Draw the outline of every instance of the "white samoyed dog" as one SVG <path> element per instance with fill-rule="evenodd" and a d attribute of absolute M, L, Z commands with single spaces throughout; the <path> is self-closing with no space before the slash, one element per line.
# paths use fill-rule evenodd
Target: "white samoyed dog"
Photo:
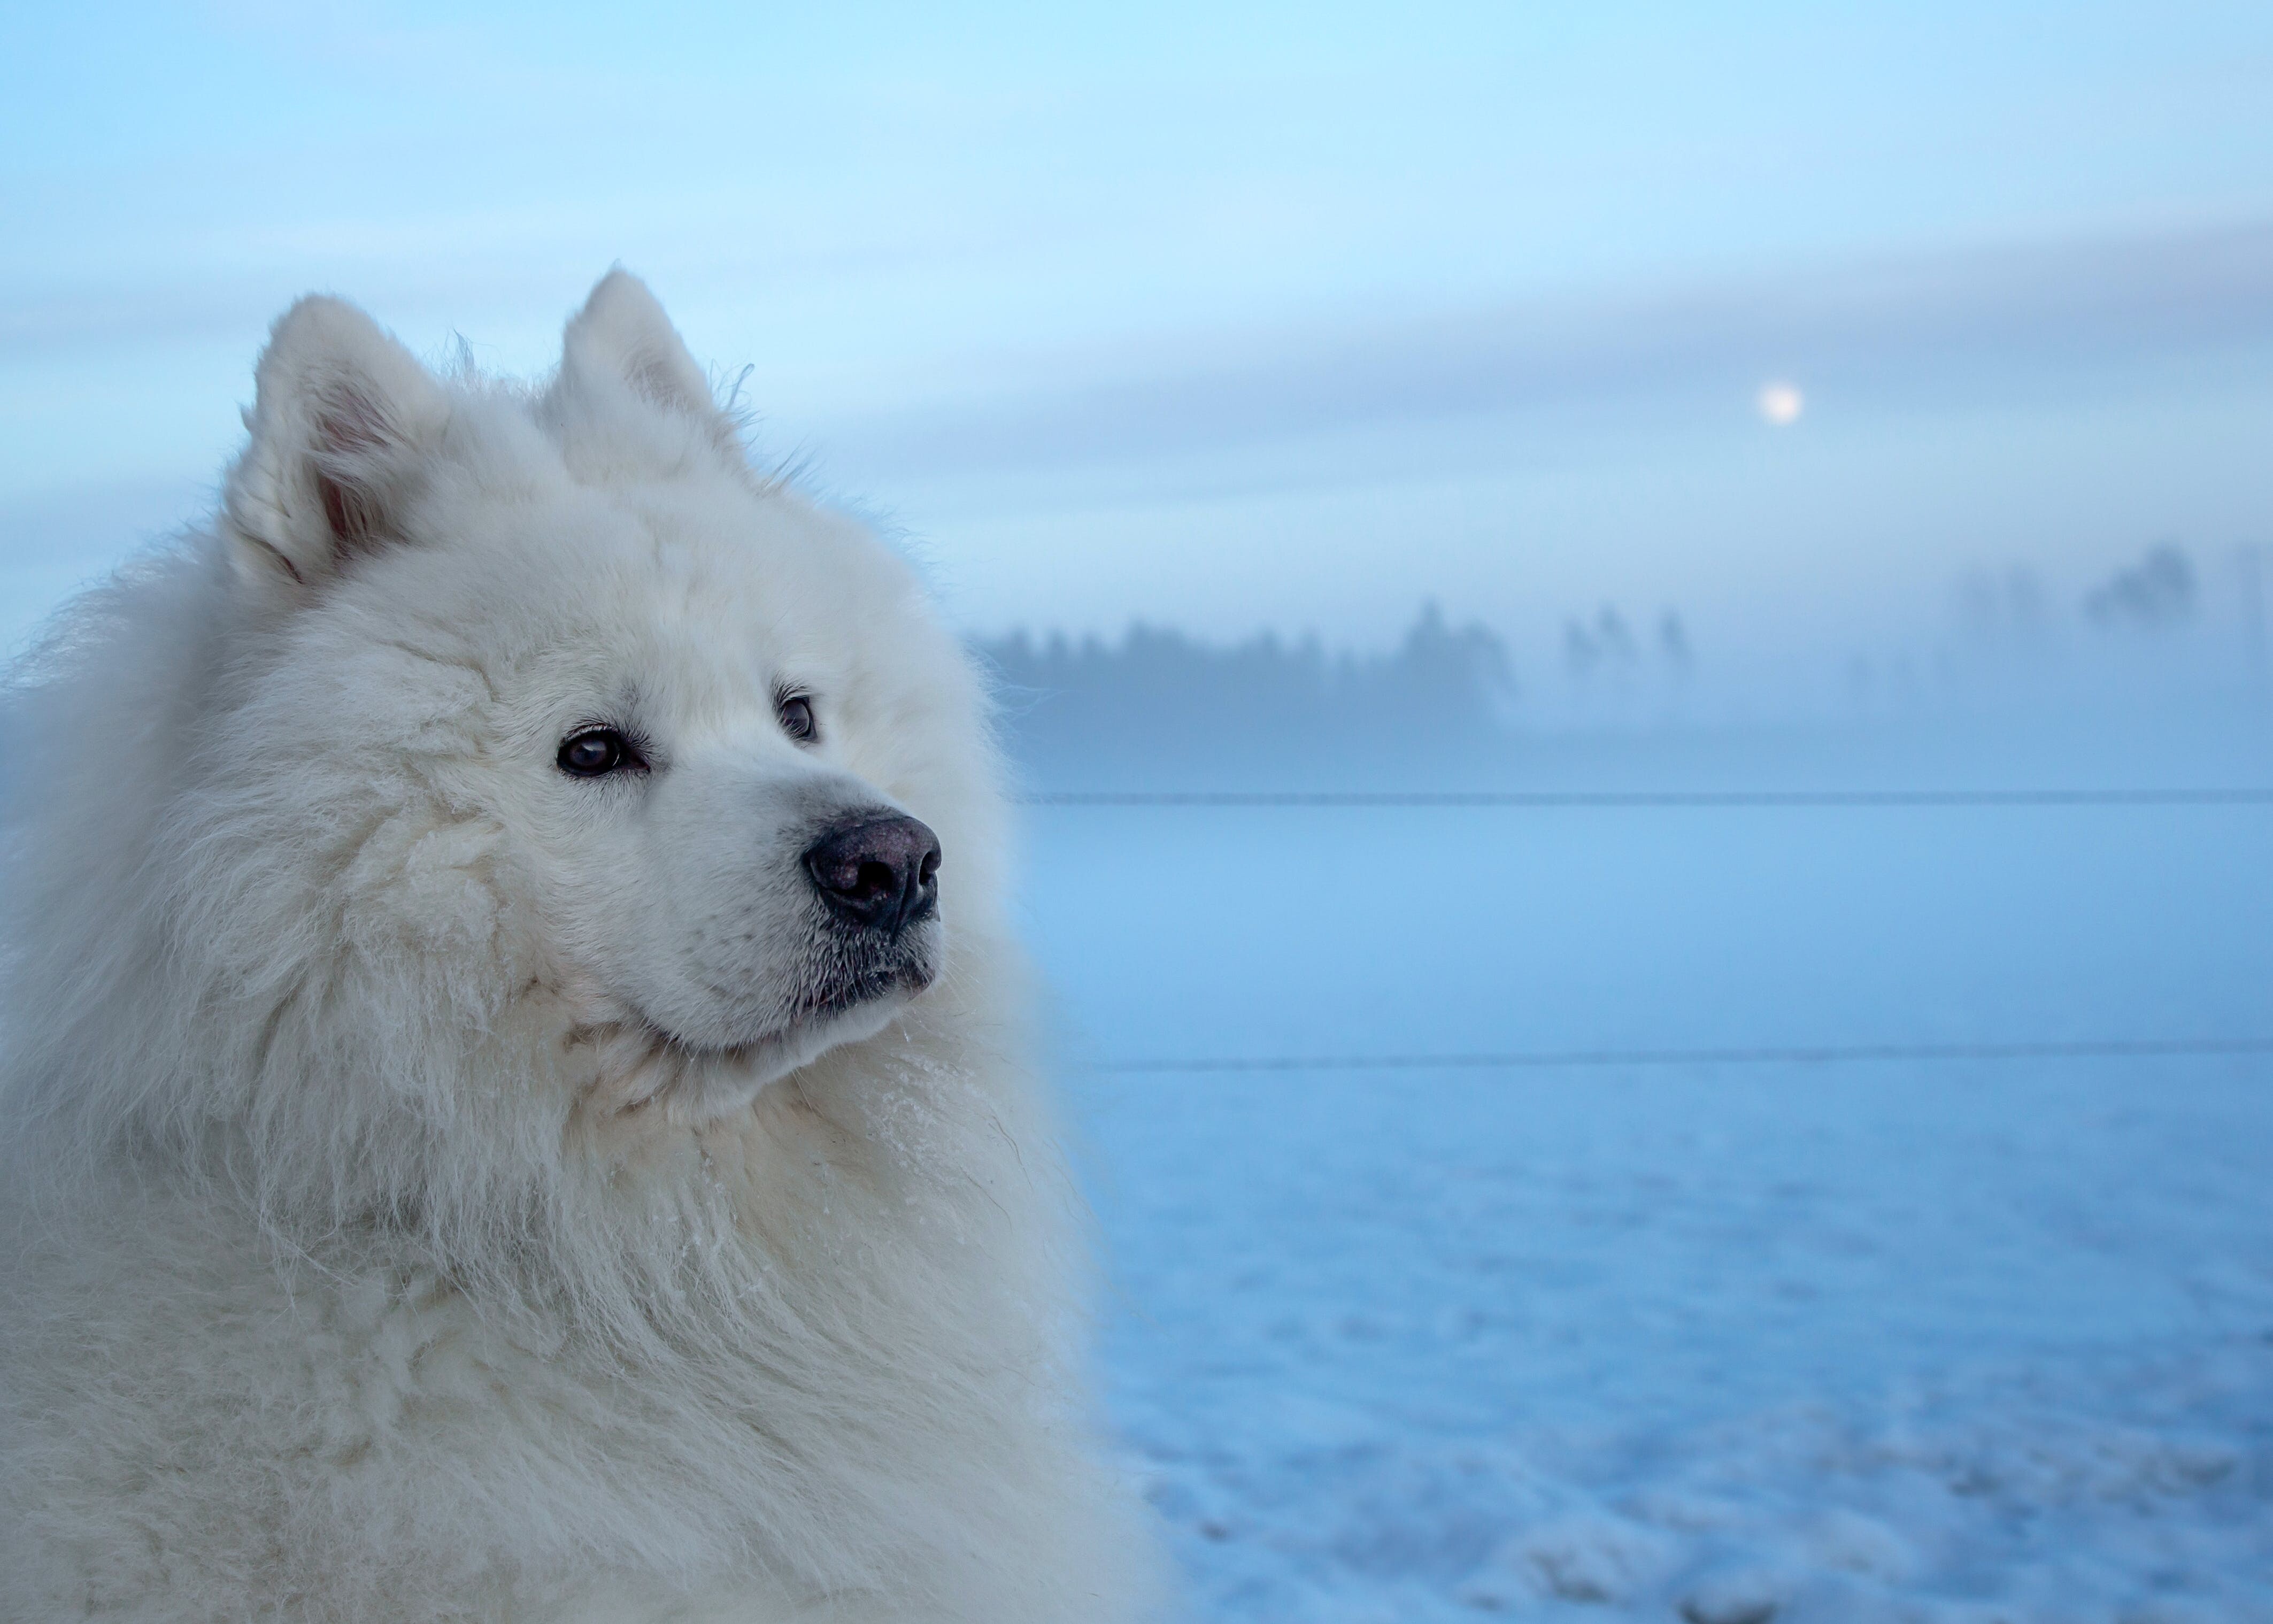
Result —
<path fill-rule="evenodd" d="M 1003 919 L 1005 823 L 979 682 L 899 558 L 754 471 L 702 373 L 645 287 L 617 272 L 568 325 L 559 372 L 540 388 L 431 372 L 353 306 L 310 297 L 275 326 L 221 513 L 206 532 L 133 566 L 69 610 L 17 681 L 10 944 L 0 1013 L 8 1166 L 0 1241 L 0 1612 L 11 1620 L 1096 1620 L 1136 1617 L 1157 1592 L 1142 1523 L 1099 1462 L 1078 1373 L 1078 1222 L 1026 1054 L 1019 965 Z"/>

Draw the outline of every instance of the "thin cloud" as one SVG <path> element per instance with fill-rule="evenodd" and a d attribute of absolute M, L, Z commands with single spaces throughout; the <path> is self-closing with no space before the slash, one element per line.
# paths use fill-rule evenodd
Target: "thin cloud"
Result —
<path fill-rule="evenodd" d="M 1139 462 L 1360 431 L 1436 425 L 1512 413 L 1642 409 L 1654 401 L 1724 400 L 1732 414 L 1747 412 L 1763 378 L 1789 378 L 1808 387 L 1810 400 L 1962 403 L 1969 393 L 2063 385 L 2075 376 L 2168 357 L 2247 350 L 2273 342 L 2273 221 L 2223 229 L 1906 259 L 1606 300 L 1512 305 L 1437 320 L 1386 321 L 1284 334 L 1233 357 L 1142 369 L 1109 359 L 1061 360 L 1062 385 L 844 418 L 822 427 L 821 441 L 864 469 L 915 474 L 1009 472 Z"/>

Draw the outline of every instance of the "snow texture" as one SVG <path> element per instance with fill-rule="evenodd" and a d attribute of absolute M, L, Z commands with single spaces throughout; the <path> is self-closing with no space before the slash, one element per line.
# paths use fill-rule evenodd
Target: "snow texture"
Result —
<path fill-rule="evenodd" d="M 1195 1619 L 1317 1623 L 1510 1618 L 1746 1620 L 2273 1620 L 2273 1056 L 1129 1076 L 1101 1064 L 1128 1058 L 1935 1041 L 2273 1037 L 2273 808 L 1679 810 L 1039 809 L 1031 829 L 1029 927 L 1059 998 L 1082 1132 L 1115 1282 L 1105 1323 L 1115 1417 L 1182 1565 Z M 1790 782 L 2269 782 L 2262 727 L 2205 752 L 1768 764 Z M 1581 773 L 1661 783 L 1691 766 L 1639 747 Z"/>

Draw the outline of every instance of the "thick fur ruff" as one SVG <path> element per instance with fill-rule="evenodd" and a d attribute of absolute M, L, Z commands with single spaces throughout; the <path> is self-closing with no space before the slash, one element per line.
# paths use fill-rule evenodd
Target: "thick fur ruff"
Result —
<path fill-rule="evenodd" d="M 69 608 L 15 685 L 9 949 L 0 1014 L 9 1162 L 0 1270 L 0 1612 L 28 1620 L 1104 1620 L 1147 1613 L 1153 1571 L 1136 1520 L 1098 1460 L 1078 1372 L 1080 1227 L 1027 1054 L 1022 972 L 1002 917 L 1005 819 L 978 684 L 903 563 L 864 533 L 754 476 L 694 364 L 644 287 L 618 272 L 570 325 L 560 373 L 537 388 L 429 372 L 352 307 L 311 298 L 277 324 L 221 515 Z M 814 828 L 870 813 L 920 818 L 944 848 L 936 914 L 886 939 L 833 922 L 798 858 Z M 602 725 L 637 746 L 637 766 L 587 780 L 566 771 L 563 740 Z M 783 731 L 792 692 L 819 720 L 814 737 Z"/>

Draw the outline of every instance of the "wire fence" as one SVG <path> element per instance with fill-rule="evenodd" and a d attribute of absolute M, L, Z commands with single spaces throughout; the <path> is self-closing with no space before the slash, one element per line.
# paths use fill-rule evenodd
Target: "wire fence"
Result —
<path fill-rule="evenodd" d="M 1615 1049 L 1402 1055 L 1160 1058 L 1102 1062 L 1091 1069 L 1114 1075 L 1392 1071 L 1471 1071 L 1730 1066 L 1813 1066 L 1879 1063 L 1987 1063 L 2037 1060 L 2094 1060 L 2273 1056 L 2273 1038 L 2237 1039 L 2104 1040 L 2000 1042 L 1898 1043 L 1662 1049 Z"/>
<path fill-rule="evenodd" d="M 1039 791 L 1016 797 L 1020 804 L 1045 808 L 1603 808 L 2219 807 L 2273 806 L 2273 788 L 2035 789 L 1637 791 L 1512 791 L 1508 792 L 1353 791 Z"/>

